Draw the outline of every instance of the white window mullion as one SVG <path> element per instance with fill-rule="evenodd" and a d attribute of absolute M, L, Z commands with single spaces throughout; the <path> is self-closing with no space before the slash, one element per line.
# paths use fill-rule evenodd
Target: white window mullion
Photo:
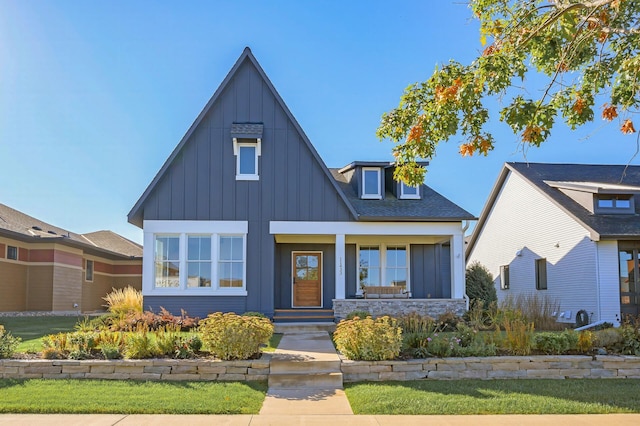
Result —
<path fill-rule="evenodd" d="M 387 266 L 386 257 L 387 259 L 386 252 L 386 244 L 382 243 L 384 244 L 380 244 L 380 282 L 382 286 L 386 285 L 386 272 Z"/>
<path fill-rule="evenodd" d="M 179 240 L 179 258 L 180 256 L 179 263 L 180 272 L 179 279 L 179 286 L 182 290 L 186 289 L 187 275 L 188 275 L 187 270 L 187 249 L 186 234 L 182 233 Z"/>
<path fill-rule="evenodd" d="M 211 239 L 212 241 L 212 247 L 211 251 L 212 255 L 212 269 L 213 267 L 212 275 L 212 279 L 215 284 L 211 286 L 216 290 L 220 290 L 219 283 L 219 234 L 213 234 Z"/>

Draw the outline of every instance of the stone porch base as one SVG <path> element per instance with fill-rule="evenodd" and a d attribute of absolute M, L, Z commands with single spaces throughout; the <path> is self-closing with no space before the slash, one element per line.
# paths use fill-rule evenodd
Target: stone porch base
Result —
<path fill-rule="evenodd" d="M 354 311 L 366 311 L 375 317 L 384 315 L 399 316 L 415 312 L 435 318 L 447 312 L 452 312 L 461 317 L 466 311 L 466 299 L 333 299 L 333 309 L 336 320 L 344 319 L 350 313 Z"/>

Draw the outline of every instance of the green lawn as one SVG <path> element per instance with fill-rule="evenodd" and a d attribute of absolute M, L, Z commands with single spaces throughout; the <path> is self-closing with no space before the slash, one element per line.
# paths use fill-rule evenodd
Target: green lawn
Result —
<path fill-rule="evenodd" d="M 74 316 L 41 316 L 37 317 L 0 317 L 0 324 L 14 336 L 22 338 L 22 342 L 17 349 L 18 352 L 39 352 L 42 348 L 40 339 L 44 336 L 61 332 L 73 331 L 73 329 L 78 320 L 85 318 L 82 316 L 78 317 Z"/>
<path fill-rule="evenodd" d="M 145 382 L 112 380 L 20 380 L 0 379 L 0 413 L 111 413 L 134 414 L 258 414 L 266 394 L 267 386 L 265 382 Z"/>
<path fill-rule="evenodd" d="M 355 414 L 391 414 L 424 415 L 444 414 L 451 415 L 474 414 L 584 414 L 611 413 L 640 413 L 640 399 L 638 395 L 640 380 L 632 379 L 604 379 L 558 380 L 530 379 L 532 380 L 499 380 L 487 381 L 475 380 L 390 382 L 345 384 L 345 391 Z"/>

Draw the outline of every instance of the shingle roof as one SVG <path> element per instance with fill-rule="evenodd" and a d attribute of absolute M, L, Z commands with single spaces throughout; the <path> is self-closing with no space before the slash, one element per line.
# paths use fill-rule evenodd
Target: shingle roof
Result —
<path fill-rule="evenodd" d="M 513 163 L 504 165 L 509 169 L 517 173 L 530 182 L 543 193 L 593 233 L 595 237 L 609 239 L 627 239 L 640 237 L 640 214 L 606 214 L 592 213 L 570 197 L 546 182 L 577 182 L 605 184 L 618 184 L 630 186 L 640 186 L 640 166 L 607 165 L 562 164 L 527 163 Z"/>
<path fill-rule="evenodd" d="M 90 248 L 95 248 L 127 257 L 142 257 L 142 247 L 111 231 L 100 231 L 88 234 L 78 234 L 55 226 L 35 218 L 3 204 L 0 204 L 0 233 L 11 234 L 11 236 L 20 236 L 24 240 L 37 240 L 41 242 L 45 239 L 54 242 L 72 243 Z"/>
<path fill-rule="evenodd" d="M 230 132 L 232 137 L 243 138 L 262 138 L 264 125 L 261 123 L 232 123 Z"/>
<path fill-rule="evenodd" d="M 398 200 L 391 192 L 386 192 L 383 200 L 374 200 L 360 199 L 355 189 L 345 178 L 338 168 L 330 168 L 332 175 L 347 198 L 357 212 L 360 220 L 395 221 L 399 220 L 418 221 L 449 221 L 472 220 L 476 219 L 473 215 L 455 204 L 426 185 L 421 186 L 421 199 Z"/>

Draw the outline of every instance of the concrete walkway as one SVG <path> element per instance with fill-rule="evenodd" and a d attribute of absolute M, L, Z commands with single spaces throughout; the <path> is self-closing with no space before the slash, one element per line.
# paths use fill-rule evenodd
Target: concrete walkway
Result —
<path fill-rule="evenodd" d="M 340 370 L 340 360 L 331 341 L 327 332 L 307 332 L 303 333 L 285 333 L 271 360 L 271 370 L 269 378 L 269 389 L 259 415 L 312 415 L 316 414 L 333 415 L 349 415 L 353 413 L 342 387 L 342 374 Z"/>

